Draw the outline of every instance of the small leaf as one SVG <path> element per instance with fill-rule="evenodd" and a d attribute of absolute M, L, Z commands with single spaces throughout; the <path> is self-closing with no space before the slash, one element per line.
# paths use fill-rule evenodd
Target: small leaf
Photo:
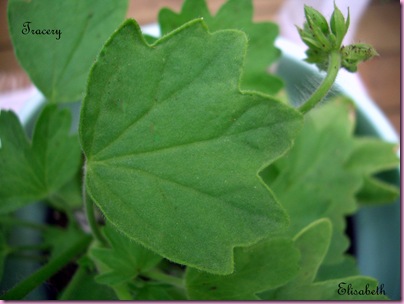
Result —
<path fill-rule="evenodd" d="M 253 4 L 251 0 L 228 0 L 219 10 L 215 16 L 211 15 L 206 4 L 205 0 L 185 0 L 181 12 L 178 14 L 168 9 L 162 9 L 159 14 L 159 21 L 161 28 L 163 34 L 167 34 L 186 23 L 197 18 L 203 18 L 209 28 L 212 32 L 225 29 L 237 29 L 246 33 L 249 41 L 241 83 L 241 88 L 245 90 L 251 90 L 263 92 L 272 95 L 278 93 L 283 86 L 282 80 L 276 76 L 268 73 L 268 67 L 280 57 L 280 52 L 274 45 L 275 39 L 279 32 L 277 25 L 273 23 L 267 22 L 253 23 Z"/>
<path fill-rule="evenodd" d="M 94 278 L 97 274 L 94 270 L 95 266 L 93 267 L 90 266 L 92 262 L 86 255 L 79 260 L 79 265 L 73 277 L 61 295 L 60 294 L 59 300 L 79 301 L 104 300 L 104 301 L 111 300 L 117 300 L 114 291 L 110 288 L 104 285 L 99 284 L 95 282 Z"/>
<path fill-rule="evenodd" d="M 219 275 L 215 275 L 189 268 L 187 269 L 186 278 L 186 284 L 189 297 L 193 300 L 255 300 L 259 299 L 255 294 L 268 289 L 283 285 L 293 278 L 298 272 L 298 265 L 299 254 L 293 245 L 292 241 L 288 239 L 274 239 L 265 241 L 249 247 L 240 247 L 235 249 L 235 271 L 230 275 L 223 276 Z"/>
<path fill-rule="evenodd" d="M 371 294 L 357 294 L 347 291 L 350 283 L 353 290 L 376 290 L 378 288 L 377 281 L 371 278 L 363 276 L 352 276 L 323 281 L 315 281 L 319 268 L 325 257 L 330 243 L 332 226 L 330 221 L 326 219 L 321 219 L 312 223 L 296 235 L 295 240 L 295 244 L 300 251 L 302 256 L 300 263 L 300 272 L 295 278 L 285 285 L 275 289 L 269 290 L 260 294 L 260 298 L 266 300 L 358 300 L 386 300 L 387 298 L 383 293 L 375 295 Z"/>
<path fill-rule="evenodd" d="M 364 178 L 364 182 L 360 190 L 357 194 L 357 198 L 358 202 L 362 205 L 372 205 L 388 203 L 394 201 L 398 199 L 400 194 L 400 189 L 397 187 L 382 181 L 376 178 L 365 176 Z"/>
<path fill-rule="evenodd" d="M 104 42 L 124 19 L 128 4 L 128 0 L 88 0 L 84 1 L 78 0 L 61 1 L 49 0 L 34 1 L 16 0 L 9 0 L 8 5 L 8 17 L 10 34 L 17 57 L 21 65 L 28 74 L 33 82 L 50 102 L 69 102 L 76 101 L 82 98 L 89 70 Z"/>
<path fill-rule="evenodd" d="M 96 282 L 112 286 L 125 283 L 132 280 L 142 272 L 152 269 L 161 261 L 161 257 L 129 239 L 121 233 L 115 230 L 111 225 L 108 225 L 102 230 L 111 247 L 109 248 L 105 248 L 101 246 L 95 246 L 90 249 L 90 256 L 96 261 L 105 265 L 107 270 L 101 272 L 96 278 Z"/>
<path fill-rule="evenodd" d="M 45 198 L 58 190 L 75 175 L 79 168 L 81 161 L 81 151 L 77 137 L 69 134 L 71 118 L 68 110 L 60 111 L 53 105 L 45 107 L 39 117 L 34 130 L 32 146 L 29 142 L 16 115 L 12 112 L 4 111 L 0 112 L 0 137 L 2 145 L 0 149 L 0 197 L 0 213 L 11 212 L 23 206 Z"/>
<path fill-rule="evenodd" d="M 202 20 L 195 20 L 149 46 L 145 42 L 138 26 L 134 21 L 125 22 L 107 43 L 90 73 L 87 93 L 81 112 L 80 137 L 87 160 L 86 184 L 88 192 L 109 221 L 124 234 L 170 260 L 216 273 L 231 273 L 233 269 L 232 253 L 235 246 L 255 243 L 273 231 L 283 228 L 287 223 L 287 216 L 257 175 L 258 170 L 284 153 L 290 146 L 301 124 L 301 115 L 295 110 L 274 99 L 253 93 L 239 91 L 238 83 L 246 46 L 246 36 L 237 30 L 219 31 L 211 35 Z"/>
<path fill-rule="evenodd" d="M 44 231 L 43 236 L 43 244 L 49 246 L 51 249 L 51 258 L 56 258 L 70 248 L 71 244 L 78 242 L 84 235 L 83 231 L 79 229 L 72 224 L 68 224 L 67 228 L 63 228 L 52 226 L 48 226 L 46 230 Z"/>

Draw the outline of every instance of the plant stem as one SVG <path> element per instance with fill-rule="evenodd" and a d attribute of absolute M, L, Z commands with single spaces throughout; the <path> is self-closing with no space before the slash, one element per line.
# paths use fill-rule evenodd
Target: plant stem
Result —
<path fill-rule="evenodd" d="M 142 273 L 142 276 L 158 281 L 163 282 L 176 287 L 183 289 L 185 288 L 184 285 L 183 279 L 176 277 L 168 275 L 160 271 L 155 269 L 147 272 Z"/>
<path fill-rule="evenodd" d="M 299 107 L 299 111 L 304 114 L 310 110 L 323 99 L 331 88 L 335 81 L 338 73 L 341 67 L 341 55 L 339 51 L 332 51 L 329 55 L 328 67 L 327 74 L 323 81 L 318 88 L 304 104 Z"/>
<path fill-rule="evenodd" d="M 69 248 L 55 258 L 51 260 L 41 268 L 39 269 L 24 280 L 20 282 L 1 297 L 4 300 L 18 300 L 23 298 L 39 285 L 48 279 L 54 274 L 58 271 L 75 257 L 86 250 L 92 238 L 90 236 L 84 235 L 70 246 Z"/>
<path fill-rule="evenodd" d="M 97 240 L 104 245 L 108 243 L 102 234 L 99 228 L 94 214 L 94 210 L 93 203 L 86 190 L 85 175 L 86 177 L 86 164 L 84 167 L 84 177 L 82 193 L 83 197 L 83 203 L 84 203 L 87 220 L 90 227 L 92 233 Z"/>
<path fill-rule="evenodd" d="M 125 284 L 121 284 L 112 287 L 119 300 L 133 300 L 133 296 L 129 291 Z"/>

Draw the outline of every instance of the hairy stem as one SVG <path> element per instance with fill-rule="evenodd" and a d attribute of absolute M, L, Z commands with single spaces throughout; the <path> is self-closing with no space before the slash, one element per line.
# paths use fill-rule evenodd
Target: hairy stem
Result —
<path fill-rule="evenodd" d="M 80 254 L 84 252 L 87 248 L 92 238 L 90 236 L 84 235 L 70 246 L 69 248 L 55 258 L 51 260 L 41 268 L 39 269 L 24 280 L 20 282 L 1 297 L 4 300 L 18 300 L 23 298 L 43 282 L 47 280 L 75 257 Z"/>
<path fill-rule="evenodd" d="M 335 81 L 338 73 L 341 67 L 341 54 L 337 51 L 332 51 L 329 55 L 328 67 L 327 74 L 323 81 L 318 88 L 310 97 L 304 104 L 299 107 L 299 111 L 304 114 L 310 110 L 324 98 L 327 94 L 331 88 Z"/>
<path fill-rule="evenodd" d="M 86 166 L 84 166 L 84 176 L 83 187 L 82 191 L 83 201 L 85 208 L 87 220 L 90 227 L 91 231 L 94 236 L 99 242 L 103 244 L 107 244 L 107 242 L 101 232 L 95 217 L 93 203 L 86 190 L 85 176 L 86 174 Z"/>

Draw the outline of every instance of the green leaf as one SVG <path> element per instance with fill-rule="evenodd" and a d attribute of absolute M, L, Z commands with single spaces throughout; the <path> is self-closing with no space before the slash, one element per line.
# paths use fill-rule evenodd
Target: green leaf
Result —
<path fill-rule="evenodd" d="M 365 205 L 371 205 L 387 203 L 394 201 L 399 197 L 400 193 L 400 189 L 396 186 L 391 185 L 376 178 L 365 176 L 363 185 L 357 194 L 357 199 L 360 204 Z"/>
<path fill-rule="evenodd" d="M 235 246 L 253 244 L 271 232 L 286 227 L 287 215 L 257 175 L 259 169 L 283 154 L 290 146 L 301 124 L 301 115 L 295 110 L 274 99 L 253 93 L 239 91 L 238 83 L 246 46 L 246 36 L 237 30 L 219 31 L 211 35 L 202 20 L 196 20 L 150 45 L 146 44 L 138 26 L 134 21 L 125 22 L 107 43 L 91 71 L 86 98 L 83 104 L 80 121 L 80 138 L 87 160 L 86 184 L 88 192 L 106 217 L 116 228 L 146 247 L 175 262 L 217 273 L 231 273 L 233 269 L 232 252 Z"/>
<path fill-rule="evenodd" d="M 32 145 L 28 140 L 16 115 L 8 111 L 1 111 L 0 116 L 0 185 L 0 213 L 10 212 L 28 204 L 45 198 L 59 189 L 74 176 L 79 169 L 81 161 L 81 151 L 77 136 L 69 134 L 71 119 L 70 112 L 66 110 L 59 111 L 56 106 L 52 105 L 44 108 L 37 121 L 33 135 Z"/>
<path fill-rule="evenodd" d="M 100 246 L 95 246 L 90 249 L 90 256 L 96 261 L 105 265 L 107 270 L 101 272 L 96 278 L 96 282 L 112 286 L 125 283 L 132 280 L 139 274 L 155 267 L 162 259 L 161 257 L 129 239 L 121 233 L 115 230 L 111 225 L 107 225 L 103 230 L 103 232 L 111 247 L 112 248 L 107 248 Z"/>
<path fill-rule="evenodd" d="M 349 170 L 357 172 L 363 176 L 363 185 L 356 195 L 359 202 L 363 204 L 372 204 L 387 203 L 396 200 L 399 194 L 399 190 L 397 186 L 389 184 L 372 175 L 381 172 L 398 168 L 399 164 L 399 159 L 396 154 L 397 144 L 388 143 L 372 138 L 362 138 L 355 141 L 354 150 L 346 165 Z"/>
<path fill-rule="evenodd" d="M 368 175 L 376 173 L 380 171 L 397 168 L 399 165 L 399 159 L 396 154 L 397 148 L 397 144 L 383 142 L 375 138 L 359 138 L 355 142 L 354 150 L 347 163 L 346 166 L 351 170 L 359 171 L 363 173 Z"/>
<path fill-rule="evenodd" d="M 261 174 L 264 180 L 271 188 L 290 216 L 292 223 L 286 235 L 293 236 L 313 221 L 326 217 L 330 218 L 333 223 L 333 238 L 327 261 L 331 263 L 335 263 L 342 259 L 342 255 L 349 245 L 348 240 L 345 235 L 345 216 L 354 212 L 357 208 L 355 197 L 356 192 L 360 189 L 362 181 L 362 175 L 347 169 L 346 164 L 352 153 L 354 140 L 352 133 L 354 128 L 353 111 L 353 106 L 351 102 L 343 98 L 339 98 L 313 110 L 306 115 L 304 128 L 297 138 L 293 147 L 286 155 L 264 170 Z"/>
<path fill-rule="evenodd" d="M 162 33 L 166 34 L 174 30 L 187 22 L 197 18 L 203 18 L 209 28 L 212 32 L 224 29 L 237 29 L 246 33 L 249 41 L 245 64 L 241 82 L 241 88 L 247 90 L 255 90 L 272 95 L 278 92 L 283 86 L 281 79 L 268 73 L 268 67 L 280 57 L 280 51 L 274 46 L 274 42 L 279 32 L 277 25 L 273 23 L 267 22 L 253 23 L 253 4 L 251 0 L 228 0 L 219 10 L 215 16 L 211 15 L 207 7 L 205 0 L 185 0 L 181 12 L 178 14 L 166 8 L 161 10 L 159 14 L 159 21 Z"/>
<path fill-rule="evenodd" d="M 59 300 L 68 300 L 72 301 L 85 300 L 89 301 L 92 300 L 117 300 L 114 291 L 110 288 L 104 285 L 96 283 L 94 279 L 97 274 L 95 267 L 91 261 L 87 256 L 83 256 L 78 262 L 79 265 L 73 277 L 59 298 Z"/>
<path fill-rule="evenodd" d="M 113 1 L 105 0 L 72 0 L 66 1 L 56 0 L 27 1 L 23 0 L 9 0 L 8 5 L 8 11 L 9 29 L 16 55 L 21 65 L 26 71 L 33 82 L 50 102 L 67 102 L 76 101 L 82 98 L 89 70 L 104 42 L 124 19 L 128 3 L 124 0 Z M 60 34 L 40 34 L 36 31 L 60 31 Z M 27 33 L 28 29 L 35 33 Z"/>
<path fill-rule="evenodd" d="M 358 290 L 363 290 L 367 288 L 371 290 L 375 290 L 377 286 L 377 282 L 372 278 L 361 276 L 353 276 L 324 281 L 315 281 L 318 270 L 326 255 L 330 243 L 332 232 L 331 222 L 327 219 L 320 219 L 310 224 L 297 234 L 295 238 L 295 244 L 301 253 L 300 270 L 298 275 L 291 281 L 285 285 L 278 288 L 265 292 L 260 295 L 261 299 L 268 300 L 382 300 L 388 299 L 382 295 L 360 295 L 350 294 L 346 289 L 350 283 L 353 289 Z"/>
<path fill-rule="evenodd" d="M 298 272 L 298 264 L 300 256 L 293 243 L 290 239 L 282 238 L 263 241 L 249 247 L 239 247 L 235 249 L 234 257 L 235 261 L 235 271 L 230 275 L 223 276 L 206 273 L 192 268 L 188 268 L 186 274 L 186 284 L 189 297 L 193 300 L 258 300 L 256 293 L 283 285 L 293 278 Z"/>
<path fill-rule="evenodd" d="M 51 254 L 50 258 L 54 259 L 66 252 L 70 248 L 71 244 L 79 242 L 85 235 L 82 230 L 79 229 L 74 225 L 70 223 L 66 228 L 62 228 L 55 226 L 47 226 L 47 228 L 43 234 L 43 244 L 49 246 L 51 249 Z"/>
<path fill-rule="evenodd" d="M 135 295 L 134 300 L 160 301 L 184 300 L 188 300 L 184 292 L 175 287 L 168 285 L 152 283 L 146 283 L 145 286 L 137 290 Z"/>
<path fill-rule="evenodd" d="M 291 224 L 287 235 L 292 236 L 312 221 L 325 217 L 329 218 L 333 225 L 333 236 L 325 263 L 335 264 L 342 261 L 343 255 L 349 245 L 349 241 L 345 234 L 346 223 L 345 217 L 358 209 L 358 199 L 371 203 L 377 201 L 391 202 L 396 196 L 397 190 L 394 186 L 380 182 L 371 177 L 375 173 L 397 167 L 398 161 L 393 149 L 394 145 L 375 139 L 361 138 L 353 135 L 355 114 L 352 102 L 345 98 L 339 97 L 310 112 L 306 117 L 305 126 L 297 138 L 293 147 L 286 155 L 264 170 L 260 174 L 276 195 L 280 203 L 284 206 L 291 218 Z"/>
<path fill-rule="evenodd" d="M 338 263 L 332 264 L 322 264 L 319 269 L 316 275 L 316 281 L 323 281 L 340 278 L 343 278 L 351 276 L 355 276 L 359 275 L 359 271 L 357 265 L 356 259 L 349 255 L 345 255 L 342 261 Z"/>

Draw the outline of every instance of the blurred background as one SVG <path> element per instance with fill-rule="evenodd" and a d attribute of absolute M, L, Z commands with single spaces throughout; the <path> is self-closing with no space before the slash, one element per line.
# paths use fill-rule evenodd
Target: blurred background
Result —
<path fill-rule="evenodd" d="M 357 11 L 351 10 L 352 21 L 355 15 L 360 16 L 353 25 L 356 29 L 352 38 L 353 42 L 364 42 L 372 44 L 381 56 L 359 66 L 359 75 L 372 99 L 376 102 L 392 123 L 398 135 L 400 131 L 400 44 L 401 8 L 399 0 L 360 0 L 361 4 Z M 0 106 L 6 102 L 20 104 L 34 92 L 31 82 L 16 60 L 8 33 L 6 8 L 8 0 L 0 0 Z M 332 1 L 309 0 L 305 1 L 299 0 L 253 0 L 255 9 L 254 21 L 284 21 L 285 16 L 297 21 L 288 22 L 290 28 L 281 28 L 282 34 L 294 39 L 291 29 L 295 32 L 294 24 L 301 26 L 298 14 L 302 12 L 302 4 L 307 3 L 321 5 Z M 176 11 L 180 10 L 183 0 L 131 0 L 127 16 L 135 19 L 142 25 L 156 22 L 157 16 L 160 9 L 165 6 L 169 7 Z M 227 0 L 206 0 L 211 11 L 215 12 Z M 344 1 L 355 6 L 357 1 Z M 346 16 L 346 10 L 342 8 L 342 12 Z M 337 1 L 338 6 L 344 0 Z M 330 14 L 324 13 L 328 19 Z"/>

